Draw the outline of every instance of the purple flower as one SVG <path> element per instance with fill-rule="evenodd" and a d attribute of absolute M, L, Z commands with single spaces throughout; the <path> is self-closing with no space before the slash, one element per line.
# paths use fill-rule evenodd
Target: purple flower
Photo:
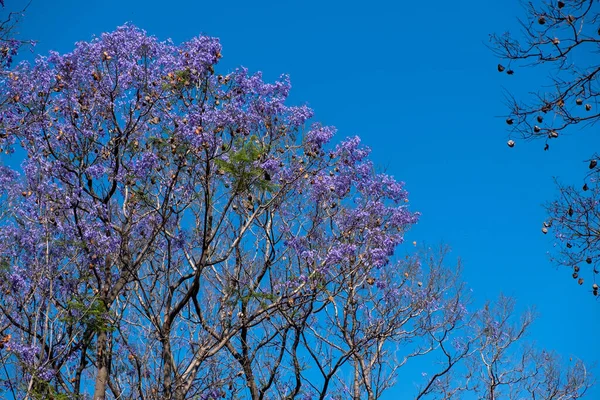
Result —
<path fill-rule="evenodd" d="M 319 124 L 313 124 L 310 130 L 306 134 L 306 142 L 319 148 L 328 143 L 331 138 L 335 135 L 336 129 L 332 127 L 324 127 Z"/>

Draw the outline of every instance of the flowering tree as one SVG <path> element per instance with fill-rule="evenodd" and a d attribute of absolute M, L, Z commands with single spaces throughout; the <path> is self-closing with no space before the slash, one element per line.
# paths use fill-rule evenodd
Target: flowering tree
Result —
<path fill-rule="evenodd" d="M 158 41 L 128 24 L 93 41 L 78 43 L 73 53 L 38 58 L 34 64 L 23 63 L 2 78 L 9 100 L 2 118 L 0 146 L 15 158 L 24 157 L 20 170 L 0 166 L 0 291 L 0 377 L 5 397 L 71 399 L 180 399 L 379 398 L 393 383 L 397 370 L 416 356 L 439 354 L 450 362 L 436 370 L 420 392 L 424 395 L 470 352 L 446 343 L 467 327 L 466 299 L 456 268 L 444 267 L 443 252 L 397 259 L 392 257 L 406 230 L 417 221 L 418 214 L 409 211 L 403 184 L 376 170 L 356 136 L 330 145 L 335 129 L 307 121 L 313 116 L 309 108 L 284 105 L 290 86 L 286 77 L 271 85 L 242 68 L 221 76 L 214 72 L 222 50 L 217 40 L 203 36 L 179 45 Z"/>
<path fill-rule="evenodd" d="M 549 68 L 549 87 L 539 91 L 532 98 L 527 100 L 510 98 L 509 105 L 510 113 L 505 120 L 514 135 L 521 138 L 541 140 L 545 143 L 544 150 L 550 150 L 550 143 L 555 143 L 563 132 L 593 125 L 600 120 L 598 75 L 600 68 L 596 54 L 600 46 L 599 15 L 598 2 L 593 0 L 571 0 L 567 1 L 553 1 L 531 2 L 527 4 L 525 20 L 521 21 L 522 33 L 519 37 L 509 33 L 491 36 L 492 47 L 496 55 L 507 61 L 498 65 L 498 71 L 513 74 L 515 64 L 529 67 Z M 542 229 L 545 234 L 553 221 L 559 247 L 554 259 L 560 264 L 573 269 L 573 277 L 582 285 L 584 280 L 579 269 L 581 265 L 593 264 L 589 275 L 593 282 L 585 286 L 598 295 L 598 287 L 595 281 L 598 268 L 598 234 L 594 216 L 597 212 L 597 154 L 590 155 L 589 164 L 591 172 L 579 187 L 558 185 L 560 194 L 557 199 L 547 207 L 550 219 Z M 508 144 L 512 148 L 516 141 L 509 139 Z"/>

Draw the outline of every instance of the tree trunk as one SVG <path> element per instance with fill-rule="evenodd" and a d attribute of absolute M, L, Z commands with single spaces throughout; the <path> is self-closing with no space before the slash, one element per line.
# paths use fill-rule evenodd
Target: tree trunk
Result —
<path fill-rule="evenodd" d="M 107 344 L 107 333 L 103 330 L 98 334 L 97 343 L 97 373 L 95 381 L 95 386 L 93 400 L 106 400 L 106 392 L 109 376 L 109 367 L 108 362 L 109 358 L 108 356 L 109 350 Z"/>
<path fill-rule="evenodd" d="M 359 364 L 357 359 L 355 359 L 354 366 L 354 386 L 353 384 L 354 394 L 353 399 L 356 400 L 360 400 L 360 391 L 359 372 L 360 374 L 359 368 Z"/>

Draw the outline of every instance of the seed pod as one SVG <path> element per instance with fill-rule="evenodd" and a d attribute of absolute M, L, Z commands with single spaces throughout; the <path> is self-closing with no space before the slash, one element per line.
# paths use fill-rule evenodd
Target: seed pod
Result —
<path fill-rule="evenodd" d="M 497 68 L 498 72 L 502 72 L 506 69 L 505 68 L 503 65 L 499 64 L 498 64 Z"/>
<path fill-rule="evenodd" d="M 557 131 L 551 131 L 549 135 L 550 138 L 557 138 L 559 135 Z"/>
<path fill-rule="evenodd" d="M 508 69 L 506 73 L 509 75 L 513 75 L 514 74 L 514 70 L 510 69 Z"/>
<path fill-rule="evenodd" d="M 584 281 L 584 280 L 583 278 L 579 278 L 578 283 L 579 285 L 583 285 Z"/>
<path fill-rule="evenodd" d="M 514 147 L 515 143 L 513 140 L 509 140 L 507 143 L 507 144 L 510 148 Z"/>
<path fill-rule="evenodd" d="M 578 273 L 576 272 L 575 271 L 572 275 L 573 279 L 577 279 L 578 277 Z"/>
<path fill-rule="evenodd" d="M 537 119 L 538 123 L 542 123 L 543 122 L 543 118 L 540 114 L 538 117 L 537 115 Z"/>
<path fill-rule="evenodd" d="M 574 212 L 571 206 L 569 206 L 569 208 L 567 212 L 570 218 L 571 217 L 572 217 L 574 213 Z"/>
<path fill-rule="evenodd" d="M 587 191 L 589 189 L 587 183 L 584 183 L 583 188 L 582 186 L 583 191 Z"/>
<path fill-rule="evenodd" d="M 540 25 L 544 25 L 546 22 L 546 20 L 544 16 L 540 16 L 538 19 L 538 22 Z"/>
<path fill-rule="evenodd" d="M 567 18 L 566 17 L 568 23 L 572 23 L 577 19 L 572 15 L 568 15 Z"/>
<path fill-rule="evenodd" d="M 514 122 L 515 121 L 511 118 L 507 118 L 506 121 L 506 122 L 508 125 L 512 125 Z"/>
<path fill-rule="evenodd" d="M 597 165 L 597 160 L 593 159 L 595 160 L 591 160 L 589 165 L 589 169 L 592 169 L 596 167 Z"/>
<path fill-rule="evenodd" d="M 580 271 L 580 267 L 576 265 L 574 267 L 574 271 L 577 272 L 579 272 Z"/>
<path fill-rule="evenodd" d="M 572 245 L 569 243 L 567 243 L 566 246 L 568 248 L 572 248 Z"/>
<path fill-rule="evenodd" d="M 242 203 L 247 210 L 249 211 L 253 211 L 253 207 L 254 209 L 252 202 L 246 200 L 242 200 Z"/>
<path fill-rule="evenodd" d="M 563 8 L 565 5 L 566 4 L 562 1 L 558 1 L 557 5 L 559 9 Z"/>
<path fill-rule="evenodd" d="M 366 281 L 369 285 L 373 285 L 375 281 L 375 279 L 371 277 L 368 277 L 366 280 Z"/>
<path fill-rule="evenodd" d="M 598 284 L 594 283 L 592 286 L 592 287 L 594 290 L 598 290 L 599 287 Z"/>
<path fill-rule="evenodd" d="M 560 40 L 558 38 L 554 38 L 552 41 L 553 44 L 556 45 L 560 44 Z"/>
<path fill-rule="evenodd" d="M 586 259 L 586 263 L 590 264 L 592 263 L 592 259 L 593 258 L 589 257 L 587 258 Z"/>
<path fill-rule="evenodd" d="M 585 107 L 586 111 L 590 111 L 592 108 L 593 107 L 589 104 L 586 104 Z"/>
<path fill-rule="evenodd" d="M 542 130 L 541 129 L 540 127 L 536 125 L 533 130 L 534 130 L 534 132 L 538 133 Z"/>
<path fill-rule="evenodd" d="M 545 234 L 547 234 L 548 233 L 548 229 L 545 227 L 542 228 L 542 233 Z"/>
<path fill-rule="evenodd" d="M 581 98 L 577 98 L 579 99 L 575 99 L 577 100 L 575 101 L 577 105 L 581 105 L 583 104 L 583 100 Z"/>

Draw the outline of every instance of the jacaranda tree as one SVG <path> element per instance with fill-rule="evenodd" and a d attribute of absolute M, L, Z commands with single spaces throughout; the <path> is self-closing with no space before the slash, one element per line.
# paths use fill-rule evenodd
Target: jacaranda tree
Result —
<path fill-rule="evenodd" d="M 478 329 L 477 314 L 466 313 L 467 298 L 456 269 L 444 267 L 443 252 L 392 257 L 406 230 L 417 221 L 418 214 L 409 211 L 403 184 L 378 171 L 368 159 L 369 150 L 355 137 L 330 144 L 335 129 L 310 122 L 312 110 L 284 104 L 291 86 L 285 76 L 272 85 L 242 68 L 221 76 L 214 71 L 222 52 L 218 40 L 202 36 L 180 45 L 159 41 L 129 24 L 92 41 L 78 43 L 72 53 L 38 58 L 33 64 L 23 63 L 4 76 L 1 85 L 7 96 L 0 123 L 0 146 L 12 163 L 0 167 L 0 377 L 5 397 L 35 399 L 189 399 L 378 398 L 393 384 L 397 370 L 416 356 L 441 354 L 442 360 L 424 380 L 419 396 L 451 390 L 446 380 L 452 367 L 489 345 L 489 330 Z M 587 389 L 587 378 L 573 389 L 578 393 Z M 9 167 L 22 159 L 21 168 Z"/>

